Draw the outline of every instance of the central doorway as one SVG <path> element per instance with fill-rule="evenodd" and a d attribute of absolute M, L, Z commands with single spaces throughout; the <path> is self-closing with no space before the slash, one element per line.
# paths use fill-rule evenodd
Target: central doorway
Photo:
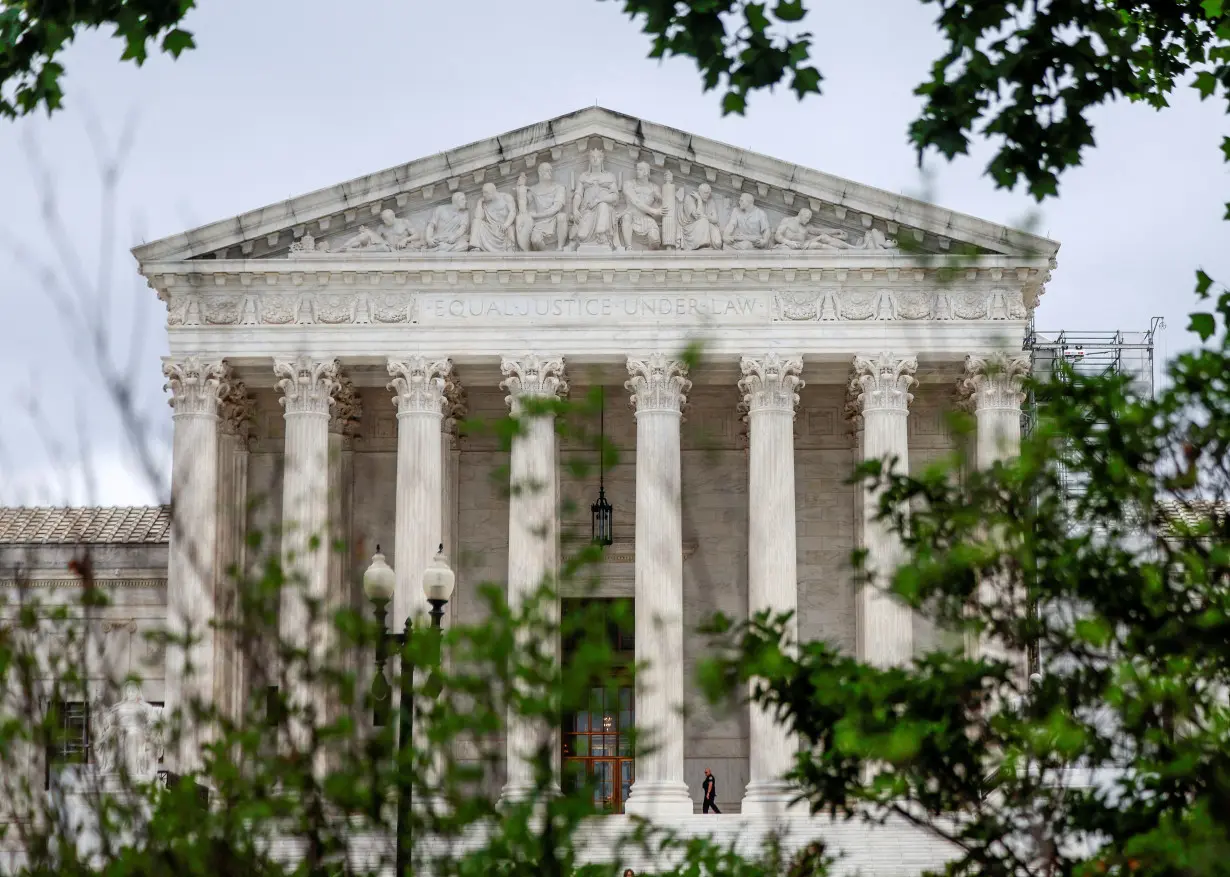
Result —
<path fill-rule="evenodd" d="M 593 803 L 599 810 L 614 814 L 622 813 L 636 774 L 632 734 L 635 724 L 635 708 L 632 672 L 635 654 L 631 599 L 625 598 L 562 599 L 561 608 L 566 620 L 570 612 L 601 618 L 606 644 L 615 653 L 617 668 L 612 680 L 593 680 L 587 709 L 564 715 L 561 737 L 564 781 L 572 792 L 587 783 L 592 787 Z M 580 645 L 582 633 L 564 637 L 563 660 L 568 661 Z"/>

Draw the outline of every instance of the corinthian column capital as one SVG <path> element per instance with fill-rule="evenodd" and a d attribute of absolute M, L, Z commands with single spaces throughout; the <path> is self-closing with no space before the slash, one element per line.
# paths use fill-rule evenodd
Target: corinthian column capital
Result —
<path fill-rule="evenodd" d="M 624 386 L 631 394 L 631 403 L 638 414 L 648 412 L 664 412 L 681 413 L 693 383 L 686 377 L 688 367 L 681 361 L 673 359 L 664 354 L 654 353 L 644 359 L 629 357 L 627 367 L 630 377 Z"/>
<path fill-rule="evenodd" d="M 887 352 L 872 356 L 854 356 L 851 378 L 848 390 L 847 414 L 864 415 L 873 411 L 888 411 L 906 413 L 913 396 L 909 390 L 919 382 L 913 376 L 917 369 L 917 360 L 913 357 L 900 357 Z"/>
<path fill-rule="evenodd" d="M 762 357 L 741 357 L 742 378 L 738 382 L 738 387 L 742 394 L 743 405 L 749 415 L 762 411 L 778 411 L 793 415 L 799 400 L 798 392 L 806 385 L 800 376 L 803 364 L 802 359 L 798 357 L 781 358 L 777 353 L 770 353 Z"/>
<path fill-rule="evenodd" d="M 447 393 L 451 387 L 452 363 L 450 359 L 432 359 L 419 355 L 399 359 L 389 358 L 387 366 L 391 379 L 386 388 L 395 392 L 393 400 L 398 410 L 398 417 L 420 414 L 430 414 L 442 418 Z"/>
<path fill-rule="evenodd" d="M 1024 398 L 1022 387 L 1023 380 L 1030 370 L 1030 359 L 1025 353 L 1009 354 L 999 352 L 984 356 L 972 355 L 966 357 L 964 373 L 958 382 L 958 394 L 967 410 L 1009 409 L 1019 411 Z"/>
<path fill-rule="evenodd" d="M 333 400 L 332 396 L 337 387 L 338 362 L 334 359 L 319 360 L 303 355 L 289 361 L 275 361 L 274 367 L 275 375 L 279 377 L 276 386 L 283 393 L 280 401 L 287 414 L 317 414 L 328 416 Z"/>
<path fill-rule="evenodd" d="M 230 369 L 226 360 L 207 362 L 195 356 L 188 356 L 181 360 L 166 360 L 162 366 L 167 382 L 162 389 L 171 391 L 172 396 L 168 403 L 173 409 L 176 416 L 190 415 L 217 416 L 221 399 L 228 392 Z"/>
<path fill-rule="evenodd" d="M 518 409 L 519 400 L 525 397 L 541 398 L 555 396 L 565 396 L 568 392 L 568 385 L 565 378 L 563 358 L 558 356 L 542 356 L 535 354 L 526 354 L 519 358 L 502 358 L 501 371 L 504 377 L 499 386 L 509 394 L 506 401 L 515 413 Z"/>

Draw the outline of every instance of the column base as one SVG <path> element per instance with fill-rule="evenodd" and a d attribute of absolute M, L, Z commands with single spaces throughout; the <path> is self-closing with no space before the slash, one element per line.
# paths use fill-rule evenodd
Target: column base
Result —
<path fill-rule="evenodd" d="M 677 816 L 694 814 L 695 808 L 686 784 L 681 782 L 667 782 L 645 783 L 641 781 L 635 781 L 625 804 L 625 813 L 648 818 L 659 816 Z"/>
<path fill-rule="evenodd" d="M 798 792 L 790 784 L 779 780 L 751 782 L 747 785 L 741 806 L 741 813 L 745 815 L 766 816 L 782 816 L 806 812 L 806 803 L 802 801 L 795 802 Z"/>
<path fill-rule="evenodd" d="M 540 791 L 534 783 L 518 783 L 505 783 L 496 805 L 501 807 L 523 803 L 540 795 Z M 554 797 L 561 794 L 559 786 L 553 783 L 546 791 L 546 795 Z"/>

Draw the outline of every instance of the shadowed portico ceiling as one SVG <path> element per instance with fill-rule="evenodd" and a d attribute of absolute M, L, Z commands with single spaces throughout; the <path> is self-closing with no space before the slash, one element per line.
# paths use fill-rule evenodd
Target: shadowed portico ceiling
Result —
<path fill-rule="evenodd" d="M 604 170 L 615 176 L 621 193 L 615 212 L 627 210 L 624 184 L 634 179 L 638 162 L 649 166 L 649 182 L 660 188 L 673 184 L 679 200 L 707 185 L 720 227 L 724 227 L 741 196 L 748 196 L 776 231 L 782 221 L 810 209 L 809 236 L 846 242 L 832 254 L 904 252 L 938 256 L 958 254 L 1050 259 L 1059 244 L 1037 236 L 632 117 L 595 106 L 278 203 L 134 248 L 133 253 L 142 264 L 206 259 L 233 260 L 315 256 L 320 251 L 377 264 L 387 259 L 431 259 L 445 254 L 405 250 L 379 254 L 358 249 L 338 251 L 364 227 L 379 229 L 384 210 L 419 235 L 436 212 L 460 193 L 471 210 L 481 200 L 484 184 L 493 184 L 501 195 L 513 196 L 523 173 L 529 185 L 536 183 L 539 163 L 550 162 L 571 203 L 578 177 L 586 171 L 592 150 L 601 150 Z M 499 258 L 532 257 L 531 253 L 505 252 Z"/>

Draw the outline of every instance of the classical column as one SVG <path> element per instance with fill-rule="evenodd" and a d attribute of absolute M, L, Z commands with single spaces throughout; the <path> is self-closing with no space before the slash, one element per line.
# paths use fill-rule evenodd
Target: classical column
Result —
<path fill-rule="evenodd" d="M 1022 383 L 1030 368 L 1029 356 L 1023 354 L 994 353 L 986 356 L 967 356 L 964 373 L 958 382 L 958 393 L 964 407 L 973 411 L 976 419 L 976 467 L 982 470 L 990 468 L 995 462 L 1012 458 L 1019 454 L 1021 426 Z M 982 654 L 1007 660 L 1013 657 L 1001 643 L 971 633 L 966 639 L 967 652 L 972 657 Z M 999 588 L 993 579 L 980 583 L 980 598 L 986 604 L 997 599 L 996 590 L 1002 591 L 997 597 L 1011 599 L 1012 595 Z M 1025 660 L 1017 660 L 1018 668 L 1024 672 Z"/>
<path fill-rule="evenodd" d="M 967 356 L 964 372 L 957 390 L 964 399 L 965 405 L 975 413 L 977 428 L 976 463 L 979 469 L 989 468 L 994 462 L 1018 456 L 1021 436 L 1021 406 L 1023 401 L 1022 382 L 1030 367 L 1029 358 L 1026 354 L 993 353 L 987 356 Z"/>
<path fill-rule="evenodd" d="M 211 703 L 213 694 L 212 663 L 215 637 L 209 623 L 214 614 L 215 572 L 217 545 L 218 417 L 219 400 L 228 390 L 229 368 L 225 362 L 206 362 L 191 356 L 179 361 L 165 360 L 163 369 L 172 393 L 173 423 L 173 446 L 171 498 L 173 514 L 168 559 L 167 630 L 173 637 L 191 636 L 195 641 L 187 649 L 174 645 L 167 649 L 164 702 L 168 712 L 178 709 L 190 710 L 192 703 Z M 199 769 L 204 735 L 186 713 L 180 743 L 172 768 L 182 773 Z"/>
<path fill-rule="evenodd" d="M 392 379 L 387 386 L 396 393 L 393 399 L 397 408 L 398 431 L 394 555 L 396 582 L 393 604 L 393 624 L 400 627 L 408 617 L 424 616 L 428 609 L 422 586 L 422 577 L 442 542 L 442 487 L 443 479 L 442 424 L 447 392 L 451 386 L 452 364 L 449 359 L 434 360 L 423 356 L 409 356 L 404 358 L 389 358 L 387 369 Z"/>
<path fill-rule="evenodd" d="M 686 364 L 657 352 L 644 359 L 628 358 L 629 379 L 624 386 L 630 391 L 637 424 L 635 532 L 635 645 L 637 665 L 635 703 L 638 743 L 647 744 L 651 751 L 636 752 L 635 777 L 626 806 L 626 812 L 643 816 L 673 816 L 693 813 L 693 805 L 684 776 L 683 556 L 682 551 L 680 425 L 691 382 L 686 377 Z"/>
<path fill-rule="evenodd" d="M 747 412 L 749 439 L 749 536 L 748 545 L 749 617 L 767 609 L 774 615 L 797 612 L 797 589 L 794 448 L 793 420 L 799 397 L 797 391 L 803 387 L 801 358 L 782 358 L 772 353 L 756 358 L 742 357 L 739 386 Z M 776 719 L 772 711 L 752 705 L 749 720 L 749 780 L 742 803 L 742 813 L 777 814 L 785 811 L 793 797 L 790 786 L 781 778 L 792 768 L 797 745 L 794 735 Z M 787 629 L 792 641 L 797 638 L 797 620 L 792 618 Z"/>
<path fill-rule="evenodd" d="M 875 520 L 880 492 L 868 489 L 863 496 L 863 526 L 867 579 L 860 589 L 857 603 L 859 656 L 870 663 L 884 667 L 904 665 L 913 658 L 913 611 L 887 592 L 893 574 L 901 559 L 901 545 L 886 522 Z M 913 376 L 918 366 L 914 358 L 882 353 L 874 356 L 855 356 L 849 390 L 853 409 L 862 419 L 862 456 L 864 460 L 893 460 L 891 472 L 908 472 L 907 416 L 912 395 L 909 391 L 917 382 Z"/>
<path fill-rule="evenodd" d="M 353 558 L 351 533 L 353 469 L 353 442 L 362 414 L 362 401 L 350 377 L 339 373 L 328 425 L 328 588 L 327 605 L 332 609 L 354 606 L 352 567 Z M 333 654 L 330 659 L 336 666 L 352 671 L 359 670 L 354 664 L 358 656 L 351 649 L 349 654 Z M 329 705 L 329 721 L 334 720 L 340 707 L 339 698 L 333 697 Z"/>
<path fill-rule="evenodd" d="M 247 703 L 247 657 L 239 628 L 246 622 L 239 587 L 246 574 L 246 547 L 247 487 L 250 435 L 256 406 L 243 381 L 232 381 L 220 404 L 220 426 L 218 442 L 218 487 L 217 492 L 218 530 L 215 574 L 216 578 L 216 612 L 225 629 L 216 633 L 213 664 L 217 668 L 214 681 L 214 697 L 224 714 L 237 721 L 243 717 Z"/>
<path fill-rule="evenodd" d="M 451 391 L 446 394 L 445 413 L 442 425 L 441 450 L 443 465 L 442 494 L 442 525 L 441 540 L 448 557 L 456 559 L 458 554 L 460 448 L 459 447 L 458 422 L 467 416 L 467 402 L 464 388 L 454 375 Z M 454 599 L 447 605 L 443 625 L 451 626 L 458 600 Z"/>
<path fill-rule="evenodd" d="M 301 356 L 291 361 L 276 361 L 274 367 L 284 409 L 285 433 L 283 496 L 282 559 L 286 584 L 282 591 L 279 621 L 280 637 L 285 644 L 310 652 L 313 663 L 323 660 L 331 642 L 329 617 L 325 608 L 329 595 L 329 564 L 328 427 L 333 393 L 337 387 L 337 361 Z M 309 691 L 300 666 L 286 669 L 287 699 L 293 711 L 311 710 L 321 722 L 325 703 L 322 691 Z M 292 743 L 302 747 L 305 728 L 301 721 L 292 722 Z M 310 617 L 309 600 L 320 605 L 314 622 Z"/>
<path fill-rule="evenodd" d="M 507 600 L 514 614 L 545 584 L 554 584 L 557 568 L 556 447 L 554 414 L 540 409 L 543 403 L 568 393 L 562 357 L 528 354 L 516 359 L 504 358 L 500 367 L 505 378 L 500 385 L 508 394 L 506 401 L 521 426 L 511 445 Z M 534 789 L 535 758 L 540 747 L 546 743 L 558 759 L 557 727 L 543 727 L 542 722 L 509 714 L 506 740 L 507 772 L 502 798 L 511 801 L 524 800 Z M 558 616 L 558 601 L 553 612 L 550 606 L 544 608 L 550 620 Z M 529 648 L 531 644 L 526 640 L 521 647 Z"/>

